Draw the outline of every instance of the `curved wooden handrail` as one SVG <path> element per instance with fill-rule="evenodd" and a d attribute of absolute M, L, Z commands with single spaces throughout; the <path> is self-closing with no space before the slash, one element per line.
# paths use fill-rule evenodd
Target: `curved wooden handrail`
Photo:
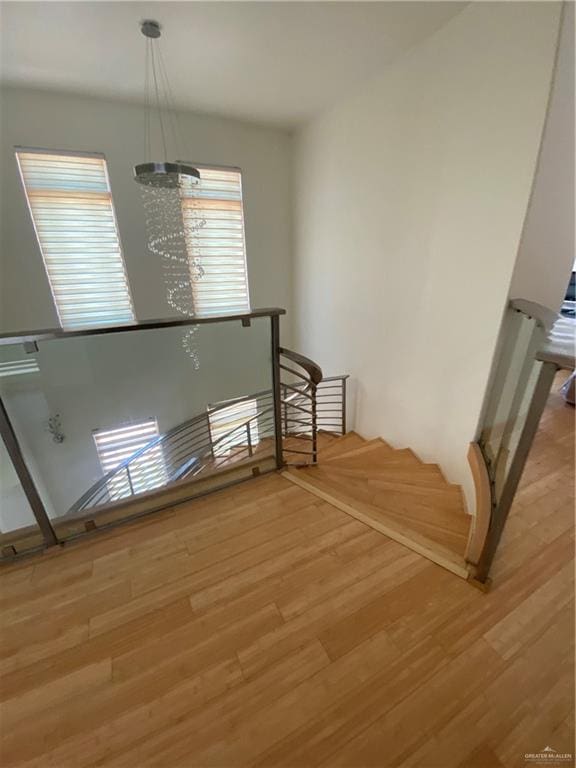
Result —
<path fill-rule="evenodd" d="M 309 358 L 301 354 L 282 347 L 279 350 L 280 354 L 300 366 L 304 370 L 305 370 L 314 384 L 318 384 L 322 380 L 323 376 L 322 369 L 313 361 Z"/>
<path fill-rule="evenodd" d="M 477 565 L 486 541 L 490 524 L 492 505 L 490 482 L 489 476 L 482 451 L 478 443 L 472 442 L 469 447 L 468 454 L 468 460 L 474 483 L 476 502 L 476 513 L 472 521 L 465 557 L 466 561 L 473 565 Z"/>

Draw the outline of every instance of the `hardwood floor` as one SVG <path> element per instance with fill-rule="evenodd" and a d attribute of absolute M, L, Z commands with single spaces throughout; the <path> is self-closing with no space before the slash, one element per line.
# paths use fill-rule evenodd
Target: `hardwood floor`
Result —
<path fill-rule="evenodd" d="M 560 753 L 574 753 L 573 460 L 574 412 L 555 395 L 551 399 L 494 567 L 492 591 L 485 595 L 461 579 L 277 475 L 270 475 L 66 549 L 1 569 L 2 640 L 0 671 L 2 765 L 41 768 L 82 768 L 86 766 L 188 768 L 256 766 L 365 766 L 419 768 L 492 768 L 526 766 L 525 753 L 537 753 L 548 745 Z"/>

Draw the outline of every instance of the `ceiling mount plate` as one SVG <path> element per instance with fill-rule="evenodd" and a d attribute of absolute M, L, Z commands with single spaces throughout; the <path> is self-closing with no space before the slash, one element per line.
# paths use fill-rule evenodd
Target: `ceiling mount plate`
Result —
<path fill-rule="evenodd" d="M 141 31 L 144 36 L 155 39 L 161 37 L 161 26 L 157 20 L 146 19 L 141 22 Z"/>

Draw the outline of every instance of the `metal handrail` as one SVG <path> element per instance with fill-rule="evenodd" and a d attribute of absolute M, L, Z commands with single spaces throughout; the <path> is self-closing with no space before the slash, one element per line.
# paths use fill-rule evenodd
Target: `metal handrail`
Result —
<path fill-rule="evenodd" d="M 120 474 L 145 453 L 158 446 L 162 445 L 175 435 L 189 430 L 198 425 L 204 428 L 209 432 L 208 414 L 214 413 L 229 407 L 231 401 L 223 401 L 210 409 L 210 411 L 199 414 L 169 430 L 165 433 L 155 438 L 126 459 L 115 468 L 111 470 L 102 477 L 82 495 L 68 511 L 67 516 L 82 510 L 95 494 L 100 487 L 107 487 L 109 482 L 116 476 Z M 266 395 L 268 391 L 264 391 L 254 394 L 233 399 L 235 403 Z"/>
<path fill-rule="evenodd" d="M 208 416 L 230 406 L 230 400 L 212 407 L 210 411 L 204 412 L 170 430 L 162 435 L 155 438 L 126 459 L 120 464 L 97 481 L 67 512 L 67 516 L 71 516 L 85 510 L 101 489 L 107 489 L 116 476 L 120 476 L 125 472 L 129 472 L 131 466 L 146 453 L 167 442 L 169 438 L 200 422 L 207 422 Z M 208 443 L 202 444 L 195 449 L 195 457 L 199 460 L 204 459 L 207 454 L 213 454 L 216 447 L 232 437 L 240 429 L 249 429 L 251 423 L 272 411 L 272 405 L 264 408 L 227 432 L 214 441 L 211 439 L 209 423 L 207 424 L 208 438 Z M 235 403 L 255 398 L 259 395 L 263 396 L 267 392 L 262 392 L 255 395 L 236 398 Z M 168 483 L 172 482 L 175 474 L 181 479 L 181 467 L 177 467 L 174 472 L 168 479 Z"/>
<path fill-rule="evenodd" d="M 82 328 L 75 330 L 67 330 L 59 328 L 19 331 L 0 334 L 0 345 L 44 341 L 56 339 L 83 337 L 135 332 L 165 328 L 178 327 L 186 328 L 197 325 L 236 321 L 241 321 L 243 325 L 249 325 L 251 320 L 266 317 L 278 319 L 282 315 L 286 314 L 286 310 L 281 308 L 258 308 L 247 312 L 212 315 L 196 315 L 183 318 L 172 318 L 145 320 L 138 323 Z"/>
<path fill-rule="evenodd" d="M 211 440 L 209 417 L 236 404 L 250 400 L 270 398 L 272 390 L 262 390 L 256 393 L 228 399 L 210 406 L 207 411 L 197 415 L 152 440 L 107 473 L 85 492 L 69 510 L 66 516 L 72 516 L 86 510 L 100 494 L 106 492 L 116 477 L 122 478 L 147 453 L 160 446 L 166 449 L 172 442 L 181 443 L 174 453 L 178 456 L 178 465 L 168 477 L 168 483 L 182 479 L 189 471 L 183 472 L 180 457 L 185 465 L 190 459 L 190 449 L 185 444 L 203 432 L 207 433 L 207 441 L 194 446 L 194 457 L 197 461 L 192 468 L 196 475 L 206 465 L 202 462 L 210 455 L 214 460 L 214 450 L 221 444 L 225 444 L 241 431 L 251 432 L 250 427 L 251 423 L 273 413 L 272 404 L 259 408 L 256 413 L 229 430 L 215 441 Z M 281 399 L 282 405 L 296 410 L 307 418 L 298 419 L 286 414 L 283 420 L 283 438 L 292 437 L 313 443 L 313 451 L 305 453 L 317 454 L 316 438 L 318 415 L 317 407 L 318 389 L 325 382 L 339 381 L 344 394 L 347 376 L 323 378 L 317 384 L 307 379 L 297 385 L 281 382 L 284 395 Z M 304 361 L 317 379 L 319 367 L 303 356 L 290 352 L 290 359 Z M 345 409 L 345 397 L 340 400 L 321 400 L 325 404 L 336 404 Z M 248 454 L 252 456 L 251 433 L 247 438 Z M 299 402 L 299 397 L 305 397 L 310 409 L 304 408 Z M 299 426 L 297 433 L 291 433 L 287 424 Z M 345 417 L 342 409 L 341 431 L 345 432 Z M 283 448 L 288 453 L 303 453 L 299 451 Z M 312 437 L 304 433 L 303 427 L 312 432 Z M 338 420 L 331 420 L 330 425 L 337 424 Z M 329 409 L 330 414 L 338 409 Z M 286 390 L 290 390 L 291 394 L 286 395 Z"/>
<path fill-rule="evenodd" d="M 573 350 L 555 348 L 553 330 L 560 317 L 553 311 L 536 303 L 520 299 L 510 301 L 508 309 L 533 322 L 530 337 L 524 342 L 525 348 L 518 367 L 519 374 L 508 380 L 512 367 L 512 354 L 516 340 L 508 325 L 502 325 L 501 338 L 506 342 L 502 345 L 487 393 L 476 444 L 485 466 L 490 488 L 490 508 L 487 532 L 476 567 L 475 577 L 480 583 L 487 580 L 530 450 L 556 374 L 562 368 L 572 369 L 574 364 Z M 503 425 L 498 433 L 495 450 L 491 444 L 499 410 L 503 402 L 507 403 Z M 510 379 L 513 388 L 504 397 L 504 385 Z M 529 405 L 525 407 L 527 392 L 529 396 Z M 515 431 L 519 438 L 512 440 Z M 531 380 L 532 391 L 527 389 Z"/>

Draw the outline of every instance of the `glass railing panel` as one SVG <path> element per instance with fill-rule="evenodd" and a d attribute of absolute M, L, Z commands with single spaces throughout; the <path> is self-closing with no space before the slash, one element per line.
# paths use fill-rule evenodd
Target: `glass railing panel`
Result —
<path fill-rule="evenodd" d="M 498 454 L 494 463 L 493 473 L 495 501 L 499 502 L 523 431 L 531 406 L 534 393 L 542 365 L 541 363 L 529 358 L 527 362 L 527 372 L 519 383 L 516 402 L 511 411 L 509 426 L 503 435 Z"/>
<path fill-rule="evenodd" d="M 0 438 L 0 546 L 2 558 L 9 558 L 13 550 L 19 553 L 42 546 L 43 537 L 4 441 Z M 37 386 L 39 372 L 35 354 L 28 354 L 21 345 L 9 345 L 0 348 L 0 386 L 4 392 L 18 393 L 24 403 Z M 41 483 L 35 464 L 31 462 L 28 470 Z M 22 449 L 30 455 L 29 447 L 26 443 Z"/>
<path fill-rule="evenodd" d="M 238 321 L 207 324 L 192 328 L 169 326 L 40 340 L 35 347 L 20 344 L 0 347 L 2 365 L 10 374 L 0 378 L 2 397 L 21 449 L 47 511 L 60 538 L 80 533 L 89 517 L 99 524 L 165 504 L 161 494 L 194 495 L 188 488 L 258 457 L 272 457 L 274 450 L 270 317 L 253 318 L 248 328 Z"/>
<path fill-rule="evenodd" d="M 21 483 L 11 461 L 4 443 L 0 440 L 0 560 L 8 560 L 15 554 L 42 547 L 43 543 L 43 537 Z"/>
<path fill-rule="evenodd" d="M 523 401 L 526 389 L 529 385 L 535 354 L 544 337 L 544 331 L 537 325 L 535 320 L 509 308 L 504 320 L 497 363 L 490 386 L 490 392 L 484 414 L 480 439 L 480 443 L 493 480 L 496 475 L 496 467 L 506 449 L 511 434 L 514 429 L 520 406 Z"/>

